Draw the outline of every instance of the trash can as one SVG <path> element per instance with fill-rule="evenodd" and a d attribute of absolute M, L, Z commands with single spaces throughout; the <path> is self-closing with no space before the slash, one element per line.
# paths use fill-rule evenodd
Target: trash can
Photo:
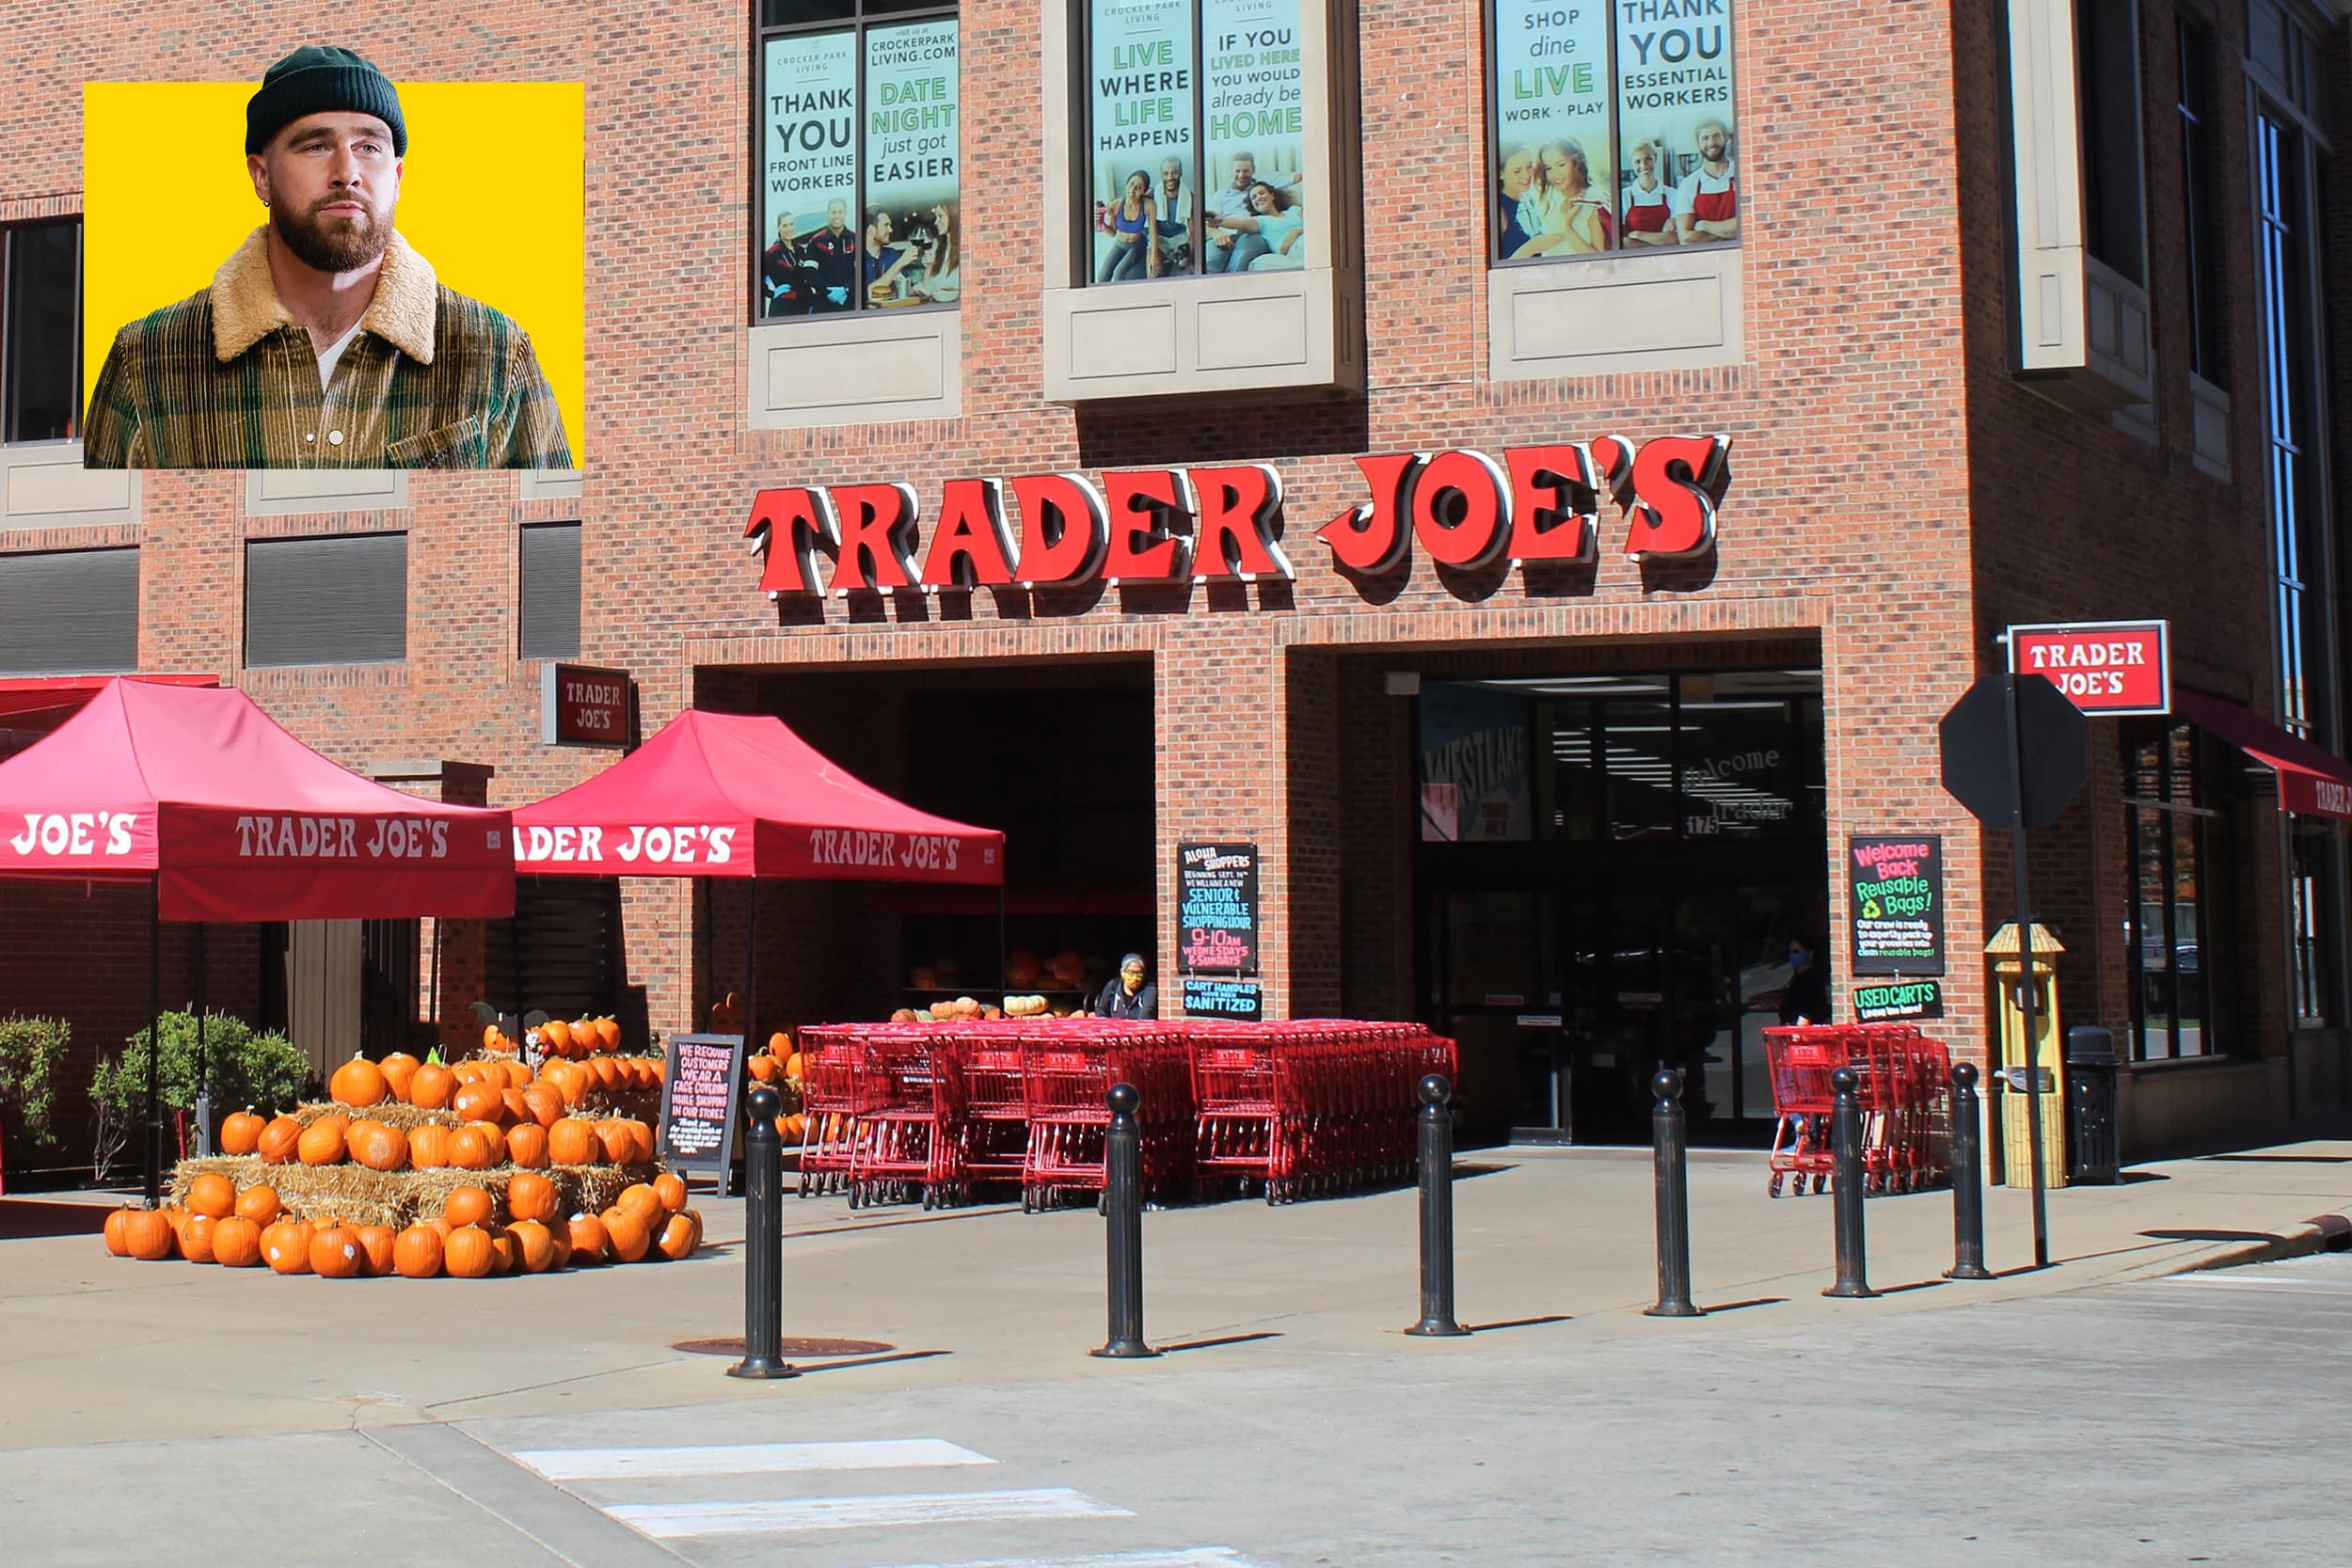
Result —
<path fill-rule="evenodd" d="M 2119 1107 L 2119 1064 L 2110 1029 L 2096 1025 L 2078 1025 L 2067 1030 L 2065 1052 L 2069 1122 L 2068 1151 L 2069 1181 L 2074 1184 L 2119 1184 L 2121 1178 Z"/>

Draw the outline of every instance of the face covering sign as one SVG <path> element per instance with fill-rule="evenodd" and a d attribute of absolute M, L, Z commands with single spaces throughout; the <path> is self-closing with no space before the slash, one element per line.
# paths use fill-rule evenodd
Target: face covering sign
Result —
<path fill-rule="evenodd" d="M 770 40 L 765 49 L 764 234 L 773 237 L 781 220 L 789 218 L 793 234 L 801 237 L 827 224 L 830 204 L 839 202 L 849 228 L 856 228 L 858 140 L 856 35 L 847 32 L 795 36 Z"/>

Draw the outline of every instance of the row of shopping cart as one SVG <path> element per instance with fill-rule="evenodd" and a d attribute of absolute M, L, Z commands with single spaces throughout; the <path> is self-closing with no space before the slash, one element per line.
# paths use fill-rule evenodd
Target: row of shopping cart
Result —
<path fill-rule="evenodd" d="M 1913 1192 L 1948 1183 L 1950 1057 L 1945 1043 L 1924 1036 L 1915 1026 L 1891 1023 L 1844 1026 L 1783 1026 L 1763 1031 L 1778 1120 L 1768 1169 L 1768 1194 L 1776 1198 L 1791 1177 L 1793 1194 L 1825 1191 L 1835 1167 L 1832 1119 L 1836 1098 L 1833 1077 L 1841 1067 L 1854 1069 L 1861 1129 L 1863 1181 L 1866 1194 Z"/>
<path fill-rule="evenodd" d="M 1044 1207 L 1103 1190 L 1109 1087 L 1123 1081 L 1136 1086 L 1146 1196 L 1164 1202 L 1230 1181 L 1276 1202 L 1402 1178 L 1412 1171 L 1416 1084 L 1427 1072 L 1454 1076 L 1454 1047 L 1418 1025 L 1308 1021 L 1265 1023 L 977 1021 L 951 1025 L 893 1024 L 818 1026 L 803 1031 L 804 1140 L 800 1151 L 801 1193 L 846 1192 L 852 1205 L 919 1199 L 927 1207 L 968 1202 L 979 1185 L 1019 1183 L 1025 1208 Z"/>

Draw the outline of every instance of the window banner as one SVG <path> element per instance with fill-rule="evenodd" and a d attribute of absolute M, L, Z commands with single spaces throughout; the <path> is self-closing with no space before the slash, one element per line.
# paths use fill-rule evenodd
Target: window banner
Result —
<path fill-rule="evenodd" d="M 1205 205 L 1197 210 L 1191 248 L 1199 250 L 1207 272 L 1294 270 L 1307 264 L 1304 215 L 1305 101 L 1298 0 L 1201 0 L 1203 167 L 1185 171 L 1187 185 L 1197 173 Z M 1165 189 L 1168 170 L 1158 173 Z"/>
<path fill-rule="evenodd" d="M 881 307 L 953 302 L 960 291 L 958 23 L 950 19 L 871 29 L 866 34 L 866 214 L 860 215 L 865 237 L 864 274 L 867 303 Z"/>
<path fill-rule="evenodd" d="M 1160 274 L 1163 261 L 1151 243 L 1166 214 L 1161 192 L 1164 163 L 1173 158 L 1187 182 L 1196 168 L 1194 9 L 1190 0 L 1090 0 L 1091 149 L 1089 223 L 1093 236 L 1094 278 L 1098 281 L 1130 280 Z"/>
<path fill-rule="evenodd" d="M 762 285 L 762 315 L 784 315 L 850 309 L 853 305 L 859 225 L 855 212 L 857 166 L 856 37 L 845 31 L 774 39 L 765 46 L 764 73 L 766 116 Z"/>
<path fill-rule="evenodd" d="M 1498 259 L 1551 260 L 1612 249 L 1615 224 L 1613 206 L 1608 0 L 1496 0 L 1494 204 Z M 1639 0 L 1623 0 L 1619 9 L 1638 8 Z"/>
<path fill-rule="evenodd" d="M 1454 683 L 1434 683 L 1425 689 L 1419 704 L 1420 782 L 1422 786 L 1424 839 L 1451 837 L 1458 842 L 1527 841 L 1533 837 L 1532 781 L 1529 700 L 1510 692 Z M 1454 832 L 1432 815 L 1431 784 L 1454 786 Z"/>
<path fill-rule="evenodd" d="M 1617 83 L 1620 133 L 1626 154 L 1616 176 L 1620 225 L 1629 245 L 1720 244 L 1738 238 L 1737 161 L 1733 136 L 1733 0 L 1617 0 Z"/>

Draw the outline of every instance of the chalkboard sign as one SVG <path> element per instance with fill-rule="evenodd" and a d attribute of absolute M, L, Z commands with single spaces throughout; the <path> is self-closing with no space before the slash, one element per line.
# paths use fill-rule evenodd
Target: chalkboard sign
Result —
<path fill-rule="evenodd" d="M 1858 1022 L 1865 1023 L 1921 1019 L 1941 1019 L 1944 1015 L 1941 982 L 1935 979 L 1903 980 L 1859 984 L 1852 987 L 1852 1001 Z"/>
<path fill-rule="evenodd" d="M 739 1035 L 674 1035 L 667 1041 L 668 1069 L 661 1098 L 657 1153 L 674 1168 L 712 1170 L 717 1174 L 723 1196 L 727 1189 L 739 1119 L 745 1038 Z"/>
<path fill-rule="evenodd" d="M 1254 843 L 1184 843 L 1179 845 L 1179 959 L 1181 972 L 1251 974 L 1258 973 L 1258 850 Z"/>
<path fill-rule="evenodd" d="M 1255 982 L 1187 976 L 1184 981 L 1183 1006 L 1185 1016 L 1257 1022 L 1263 1017 L 1261 987 Z"/>
<path fill-rule="evenodd" d="M 1851 973 L 1858 975 L 1942 975 L 1946 971 L 1940 834 L 1891 835 L 1851 835 L 1847 864 L 1850 890 Z"/>

